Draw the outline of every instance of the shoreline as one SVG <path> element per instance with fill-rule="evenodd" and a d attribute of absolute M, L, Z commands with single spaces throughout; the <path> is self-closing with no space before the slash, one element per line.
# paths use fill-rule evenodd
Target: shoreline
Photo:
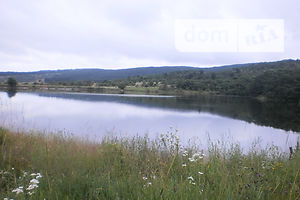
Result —
<path fill-rule="evenodd" d="M 15 92 L 22 91 L 27 91 L 32 92 L 36 91 L 53 92 L 69 92 L 84 93 L 115 94 L 126 94 L 149 95 L 161 95 L 184 96 L 190 97 L 205 96 L 219 96 L 241 98 L 248 98 L 255 99 L 261 102 L 271 101 L 265 97 L 259 96 L 261 97 L 242 96 L 234 95 L 218 94 L 214 92 L 206 92 L 187 90 L 178 90 L 170 88 L 167 90 L 162 90 L 157 87 L 142 87 L 128 86 L 124 89 L 119 89 L 118 87 L 96 86 L 74 86 L 54 85 L 50 85 L 46 84 L 42 85 L 35 85 L 19 84 L 16 88 Z M 4 84 L 0 84 L 0 91 L 8 91 L 8 87 Z"/>

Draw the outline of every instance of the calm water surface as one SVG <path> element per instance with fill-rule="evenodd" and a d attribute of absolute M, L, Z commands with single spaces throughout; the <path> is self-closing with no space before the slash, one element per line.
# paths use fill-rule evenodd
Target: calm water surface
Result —
<path fill-rule="evenodd" d="M 114 135 L 123 136 L 147 135 L 152 138 L 168 132 L 177 132 L 183 144 L 190 142 L 198 144 L 206 148 L 209 140 L 213 141 L 238 142 L 245 150 L 255 142 L 259 141 L 259 147 L 264 148 L 269 145 L 276 145 L 283 151 L 288 151 L 288 147 L 295 145 L 299 137 L 300 123 L 300 106 L 269 104 L 265 105 L 250 99 L 226 97 L 208 97 L 194 98 L 165 96 L 131 95 L 88 94 L 76 93 L 48 93 L 42 92 L 9 94 L 5 92 L 0 92 L 0 125 L 14 130 L 39 130 L 47 132 L 57 132 L 61 131 L 82 137 L 86 137 L 92 140 L 99 140 L 104 136 Z"/>

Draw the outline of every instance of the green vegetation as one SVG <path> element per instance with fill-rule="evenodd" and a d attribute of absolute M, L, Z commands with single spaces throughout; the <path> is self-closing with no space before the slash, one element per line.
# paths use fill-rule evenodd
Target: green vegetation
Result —
<path fill-rule="evenodd" d="M 221 144 L 212 144 L 206 156 L 195 145 L 185 148 L 181 147 L 179 140 L 175 135 L 171 133 L 152 141 L 147 138 L 138 137 L 129 139 L 106 138 L 100 143 L 95 143 L 64 136 L 14 133 L 0 129 L 0 199 L 8 198 L 21 199 L 135 199 L 273 199 L 288 199 L 293 200 L 300 199 L 300 150 L 296 151 L 290 159 L 279 152 L 275 147 L 260 151 L 251 150 L 246 156 L 236 144 L 227 149 Z"/>
<path fill-rule="evenodd" d="M 267 99 L 300 102 L 300 60 L 285 60 L 285 61 L 239 65 L 228 66 L 216 68 L 180 71 L 167 73 L 156 75 L 131 78 L 126 80 L 126 85 L 133 86 L 138 83 L 144 87 L 157 86 L 166 90 L 179 91 L 193 91 L 201 93 L 206 93 L 220 95 L 228 95 L 243 96 L 258 97 L 261 99 Z M 118 81 L 111 81 L 111 85 L 118 84 Z M 124 83 L 125 80 L 119 80 Z M 109 85 L 107 82 L 105 85 Z"/>
<path fill-rule="evenodd" d="M 9 77 L 7 81 L 8 88 L 11 89 L 15 89 L 17 87 L 17 83 L 16 79 Z"/>
<path fill-rule="evenodd" d="M 37 88 L 43 86 L 54 86 L 58 88 L 65 87 L 73 88 L 80 87 L 89 87 L 90 91 L 98 92 L 103 89 L 108 88 L 119 89 L 118 91 L 123 93 L 132 92 L 141 92 L 153 94 L 178 94 L 182 95 L 201 94 L 228 95 L 254 97 L 263 100 L 274 100 L 294 102 L 300 105 L 300 60 L 284 60 L 276 62 L 234 65 L 210 68 L 176 67 L 151 67 L 115 70 L 91 69 L 65 70 L 22 73 L 4 72 L 0 73 L 0 81 L 12 77 L 22 82 L 27 82 L 22 84 L 23 88 Z"/>
<path fill-rule="evenodd" d="M 126 86 L 125 84 L 121 82 L 121 83 L 118 84 L 118 88 L 122 90 L 124 90 Z"/>

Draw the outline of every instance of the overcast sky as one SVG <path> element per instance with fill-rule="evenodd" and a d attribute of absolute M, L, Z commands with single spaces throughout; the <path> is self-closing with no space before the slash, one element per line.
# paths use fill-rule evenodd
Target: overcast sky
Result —
<path fill-rule="evenodd" d="M 300 46 L 300 11 L 300 0 L 180 0 L 101 0 L 0 0 L 0 71 L 30 71 L 56 69 L 81 68 L 96 68 L 115 69 L 148 66 L 184 65 L 201 67 L 251 62 L 270 61 L 299 58 Z M 176 50 L 174 42 L 174 22 L 178 19 L 283 19 L 285 26 L 284 52 L 278 53 L 222 53 L 180 52 Z"/>

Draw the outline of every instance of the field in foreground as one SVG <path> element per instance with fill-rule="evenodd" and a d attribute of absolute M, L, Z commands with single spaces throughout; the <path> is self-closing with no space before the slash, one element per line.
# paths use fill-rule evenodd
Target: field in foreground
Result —
<path fill-rule="evenodd" d="M 45 135 L 34 133 L 13 133 L 0 128 L 0 199 L 127 199 L 289 199 L 293 200 L 300 199 L 300 151 L 296 151 L 291 158 L 281 153 L 274 147 L 258 151 L 254 148 L 244 155 L 238 145 L 233 145 L 228 149 L 221 143 L 211 144 L 209 151 L 204 154 L 198 147 L 192 146 L 184 148 L 180 146 L 179 140 L 175 134 L 169 133 L 155 140 L 137 137 L 133 138 L 106 138 L 100 143 L 79 140 L 71 137 L 59 135 Z"/>

